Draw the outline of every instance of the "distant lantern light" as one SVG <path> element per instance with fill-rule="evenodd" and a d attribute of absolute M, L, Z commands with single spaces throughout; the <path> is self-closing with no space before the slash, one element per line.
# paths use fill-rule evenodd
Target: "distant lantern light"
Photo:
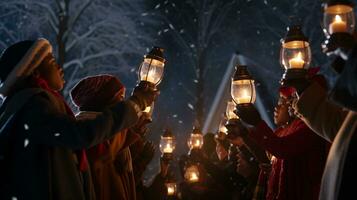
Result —
<path fill-rule="evenodd" d="M 188 140 L 188 146 L 190 150 L 195 149 L 201 149 L 203 145 L 203 135 L 201 131 L 197 128 L 194 128 L 191 134 L 189 139 Z"/>
<path fill-rule="evenodd" d="M 233 119 L 239 119 L 239 118 L 234 112 L 234 111 L 236 107 L 236 105 L 234 101 L 228 101 L 227 104 L 226 111 L 226 115 L 228 119 L 228 120 Z"/>
<path fill-rule="evenodd" d="M 144 60 L 141 65 L 139 71 L 139 77 L 140 81 L 145 81 L 150 83 L 156 86 L 160 83 L 163 77 L 165 62 L 165 58 L 164 60 L 163 53 L 164 49 L 159 47 L 153 47 L 153 48 L 148 54 L 144 56 Z"/>
<path fill-rule="evenodd" d="M 231 94 L 233 101 L 237 104 L 241 104 L 254 103 L 256 99 L 256 92 L 253 79 L 249 73 L 247 69 L 247 66 L 242 65 L 238 65 L 237 64 L 235 73 L 232 79 L 231 88 Z"/>
<path fill-rule="evenodd" d="M 177 192 L 177 186 L 176 182 L 166 182 L 165 185 L 167 189 L 167 196 L 175 196 Z"/>
<path fill-rule="evenodd" d="M 194 183 L 199 182 L 200 178 L 200 174 L 199 169 L 197 165 L 198 164 L 192 164 L 188 166 L 185 171 L 184 176 L 185 180 L 190 183 Z"/>
<path fill-rule="evenodd" d="M 347 0 L 331 0 L 326 3 L 323 4 L 324 10 L 323 20 L 324 32 L 327 36 L 337 33 L 344 33 L 353 34 L 353 33 L 355 29 L 355 18 L 354 14 L 353 3 Z"/>
<path fill-rule="evenodd" d="M 159 145 L 161 153 L 162 153 L 162 158 L 166 160 L 171 160 L 173 156 L 173 152 L 175 148 L 175 139 L 172 133 L 172 132 L 167 129 L 166 129 L 163 135 L 161 136 L 160 145 Z"/>

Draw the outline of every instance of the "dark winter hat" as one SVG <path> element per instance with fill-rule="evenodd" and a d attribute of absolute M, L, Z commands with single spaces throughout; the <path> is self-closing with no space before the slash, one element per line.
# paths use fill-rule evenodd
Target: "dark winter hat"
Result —
<path fill-rule="evenodd" d="M 80 110 L 93 111 L 99 111 L 107 106 L 112 104 L 116 102 L 118 95 L 124 96 L 125 92 L 125 86 L 121 83 L 119 79 L 111 75 L 97 75 L 93 76 L 87 77 L 78 82 L 72 89 L 70 94 L 72 101 Z"/>
<path fill-rule="evenodd" d="M 5 49 L 1 55 L 0 62 L 0 96 L 4 97 L 8 95 L 9 90 L 15 83 L 19 78 L 25 77 L 30 75 L 40 64 L 47 55 L 52 52 L 52 47 L 46 39 L 41 38 L 36 40 L 27 40 L 16 43 Z"/>

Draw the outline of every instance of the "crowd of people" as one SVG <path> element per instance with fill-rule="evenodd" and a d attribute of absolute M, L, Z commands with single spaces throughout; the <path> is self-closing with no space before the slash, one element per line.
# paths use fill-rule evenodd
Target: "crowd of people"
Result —
<path fill-rule="evenodd" d="M 166 182 L 175 176 L 170 169 L 170 162 L 161 158 L 159 171 L 149 185 L 143 183 L 143 174 L 155 154 L 155 145 L 146 138 L 148 124 L 152 123 L 151 115 L 144 110 L 154 103 L 159 94 L 159 89 L 148 86 L 144 81 L 137 84 L 129 97 L 125 98 L 125 86 L 114 75 L 102 74 L 83 78 L 71 90 L 70 95 L 72 103 L 79 109 L 75 114 L 60 93 L 65 83 L 62 67 L 57 64 L 52 51 L 52 46 L 47 39 L 27 40 L 18 42 L 5 49 L 0 58 L 0 94 L 3 100 L 0 110 L 0 199 L 8 200 L 36 199 L 81 200 L 97 199 L 102 200 L 163 200 L 167 199 L 198 200 L 220 199 L 225 200 L 326 200 L 349 199 L 354 196 L 353 182 L 357 177 L 353 162 L 357 152 L 357 113 L 357 40 L 354 34 L 348 42 L 331 37 L 325 53 L 334 58 L 333 66 L 339 75 L 335 84 L 330 89 L 322 74 L 312 73 L 297 81 L 285 81 L 279 89 L 278 100 L 274 113 L 275 130 L 269 127 L 253 104 L 237 104 L 234 112 L 240 118 L 226 123 L 227 133 L 205 133 L 202 149 L 179 157 L 178 164 L 181 177 L 178 180 L 178 191 L 168 190 Z M 194 183 L 187 180 L 186 170 L 194 165 L 200 175 Z"/>

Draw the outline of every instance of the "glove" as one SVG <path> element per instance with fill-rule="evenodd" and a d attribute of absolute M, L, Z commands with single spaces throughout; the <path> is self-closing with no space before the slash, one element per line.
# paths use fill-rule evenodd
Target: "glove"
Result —
<path fill-rule="evenodd" d="M 237 137 L 243 137 L 247 136 L 248 132 L 249 132 L 247 128 L 241 123 L 242 122 L 237 120 L 235 123 L 230 123 L 230 121 L 228 121 L 226 125 L 225 125 L 227 129 L 227 139 L 231 141 L 237 139 Z"/>
<path fill-rule="evenodd" d="M 340 56 L 345 59 L 347 56 L 349 50 L 352 49 L 355 44 L 355 41 L 354 36 L 348 33 L 333 33 L 327 40 L 326 39 L 322 45 L 322 51 L 328 56 L 335 55 Z"/>
<path fill-rule="evenodd" d="M 134 89 L 132 94 L 130 98 L 129 96 L 129 100 L 133 101 L 135 103 L 139 106 L 141 110 L 144 110 L 146 107 L 151 105 L 155 100 L 159 94 L 159 91 L 155 88 L 151 87 L 143 82 L 140 82 Z"/>
<path fill-rule="evenodd" d="M 255 108 L 253 104 L 245 104 L 243 105 L 239 104 L 236 106 L 236 110 L 233 112 L 238 116 L 239 116 L 242 121 L 250 125 L 255 126 L 262 120 L 260 115 L 256 108 Z"/>
<path fill-rule="evenodd" d="M 297 79 L 283 79 L 281 82 L 282 85 L 286 87 L 290 87 L 295 88 L 296 92 L 300 95 L 310 84 L 310 80 L 306 78 L 301 78 Z"/>

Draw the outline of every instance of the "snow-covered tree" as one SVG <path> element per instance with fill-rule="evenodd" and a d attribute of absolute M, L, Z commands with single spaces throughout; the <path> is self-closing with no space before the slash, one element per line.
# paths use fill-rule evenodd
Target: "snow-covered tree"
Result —
<path fill-rule="evenodd" d="M 79 80 L 85 76 L 100 73 L 107 73 L 116 74 L 126 78 L 135 70 L 131 67 L 139 65 L 141 60 L 137 59 L 138 63 L 130 63 L 135 58 L 141 57 L 152 44 L 148 30 L 153 22 L 148 18 L 144 18 L 139 15 L 145 11 L 141 1 L 137 1 L 123 0 L 119 1 L 103 0 L 15 0 L 9 1 L 1 0 L 0 7 L 0 31 L 1 39 L 0 48 L 4 48 L 14 42 L 24 39 L 41 36 L 49 39 L 55 47 L 56 56 L 59 63 L 64 68 L 67 82 L 64 92 L 66 96 L 70 88 Z M 135 76 L 132 76 L 128 79 L 132 81 Z"/>

